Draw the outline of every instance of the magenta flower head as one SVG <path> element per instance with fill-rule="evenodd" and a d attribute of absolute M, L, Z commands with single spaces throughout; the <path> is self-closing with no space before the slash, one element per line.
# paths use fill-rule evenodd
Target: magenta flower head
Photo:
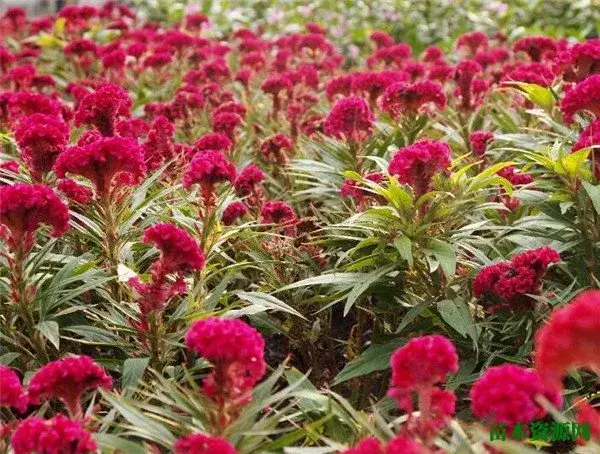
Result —
<path fill-rule="evenodd" d="M 34 241 L 34 234 L 41 224 L 45 224 L 53 228 L 52 236 L 58 237 L 69 230 L 69 215 L 68 208 L 52 190 L 47 186 L 35 184 L 16 184 L 12 185 L 0 186 L 0 223 L 8 228 L 9 232 L 6 237 L 10 248 L 14 250 L 21 248 L 25 251 L 29 251 Z"/>
<path fill-rule="evenodd" d="M 149 170 L 155 170 L 165 163 L 173 158 L 175 154 L 175 145 L 173 139 L 175 133 L 175 129 L 172 123 L 164 116 L 161 115 L 156 117 L 148 133 L 148 139 L 143 145 L 143 150 L 146 164 Z"/>
<path fill-rule="evenodd" d="M 26 117 L 23 117 L 19 120 L 18 125 L 14 130 L 15 138 L 22 152 L 22 155 L 29 167 L 31 171 L 37 174 L 44 174 L 50 171 L 57 157 L 64 149 L 67 143 L 69 135 L 69 129 L 60 116 L 55 116 L 40 114 L 34 114 Z"/>
<path fill-rule="evenodd" d="M 261 218 L 263 223 L 267 223 L 284 224 L 292 222 L 296 220 L 296 217 L 293 209 L 290 205 L 283 201 L 267 201 L 263 206 L 261 213 Z"/>
<path fill-rule="evenodd" d="M 386 454 L 385 448 L 379 440 L 373 437 L 369 437 L 362 440 L 356 445 L 352 448 L 342 451 L 341 454 Z"/>
<path fill-rule="evenodd" d="M 488 143 L 494 139 L 494 134 L 488 131 L 481 130 L 475 131 L 469 134 L 469 141 L 474 152 L 478 156 L 483 156 L 486 151 Z"/>
<path fill-rule="evenodd" d="M 235 138 L 235 131 L 237 127 L 243 123 L 243 119 L 238 114 L 231 112 L 223 112 L 213 115 L 211 119 L 214 133 L 219 133 L 225 135 L 233 142 Z"/>
<path fill-rule="evenodd" d="M 208 133 L 203 136 L 195 143 L 194 148 L 195 152 L 208 150 L 212 150 L 219 151 L 223 153 L 228 153 L 231 149 L 233 144 L 230 138 L 226 135 L 218 133 Z"/>
<path fill-rule="evenodd" d="M 264 358 L 265 343 L 263 338 L 259 332 L 239 319 L 208 318 L 194 323 L 185 335 L 185 341 L 188 348 L 212 363 L 216 367 L 203 382 L 203 388 L 207 396 L 216 402 L 244 403 L 249 400 L 248 393 L 266 372 L 266 364 Z"/>
<path fill-rule="evenodd" d="M 324 131 L 326 135 L 359 143 L 370 137 L 373 131 L 375 118 L 368 105 L 364 99 L 357 97 L 350 97 L 339 100 L 334 106 L 325 120 L 324 125 Z"/>
<path fill-rule="evenodd" d="M 22 413 L 26 411 L 29 401 L 28 395 L 24 390 L 20 380 L 16 372 L 12 369 L 4 365 L 0 365 L 0 407 L 11 407 Z"/>
<path fill-rule="evenodd" d="M 132 102 L 127 91 L 117 85 L 111 84 L 106 84 L 101 86 L 94 92 L 87 95 L 81 102 L 75 114 L 75 123 L 77 126 L 82 125 L 90 125 L 95 127 L 103 136 L 113 136 L 115 131 L 115 124 L 120 117 L 128 117 L 132 106 Z"/>
<path fill-rule="evenodd" d="M 477 74 L 481 73 L 483 69 L 480 64 L 473 60 L 463 60 L 455 67 L 455 79 L 458 91 L 461 98 L 461 108 L 466 109 L 471 109 L 473 105 L 472 99 L 475 93 L 474 79 Z"/>
<path fill-rule="evenodd" d="M 240 201 L 236 201 L 228 205 L 223 212 L 221 220 L 222 220 L 223 224 L 228 226 L 233 224 L 237 219 L 245 215 L 248 211 L 248 209 L 244 203 Z"/>
<path fill-rule="evenodd" d="M 26 419 L 19 424 L 11 437 L 11 446 L 15 454 L 48 453 L 62 453 L 83 454 L 96 452 L 98 447 L 91 434 L 85 429 L 81 423 L 71 420 L 64 416 L 60 415 L 48 420 L 35 417 Z"/>
<path fill-rule="evenodd" d="M 147 169 L 141 147 L 135 139 L 119 137 L 90 137 L 90 141 L 80 141 L 80 145 L 68 148 L 60 155 L 56 161 L 54 169 L 57 175 L 62 178 L 68 173 L 82 176 L 90 180 L 95 186 L 97 194 L 102 197 L 109 194 L 115 182 L 115 177 L 121 174 L 126 174 L 128 179 L 133 183 L 138 183 L 146 174 Z"/>
<path fill-rule="evenodd" d="M 254 164 L 250 164 L 241 171 L 234 184 L 237 195 L 241 197 L 258 193 L 260 189 L 258 185 L 264 180 L 265 176 L 264 172 Z"/>
<path fill-rule="evenodd" d="M 20 117 L 32 115 L 37 113 L 56 117 L 61 116 L 62 111 L 61 106 L 57 101 L 47 96 L 41 94 L 30 92 L 22 92 L 14 93 L 6 92 L 9 93 L 8 106 L 8 110 L 11 120 L 18 120 Z"/>
<path fill-rule="evenodd" d="M 530 56 L 532 61 L 537 62 L 541 61 L 546 56 L 554 56 L 557 49 L 556 42 L 553 38 L 546 36 L 530 36 L 519 39 L 514 45 L 512 49 L 516 52 L 523 52 Z"/>
<path fill-rule="evenodd" d="M 266 162 L 284 164 L 289 161 L 289 154 L 293 145 L 291 138 L 281 133 L 277 133 L 267 138 L 261 143 L 260 150 L 262 155 Z"/>
<path fill-rule="evenodd" d="M 204 255 L 195 239 L 186 231 L 174 225 L 167 223 L 159 223 L 149 228 L 144 231 L 143 242 L 147 244 L 152 244 L 161 252 L 160 259 L 161 269 L 166 273 L 201 270 L 204 267 L 205 259 Z"/>
<path fill-rule="evenodd" d="M 213 207 L 215 202 L 214 197 L 215 186 L 219 183 L 227 182 L 234 183 L 236 176 L 236 170 L 234 165 L 220 152 L 213 150 L 204 150 L 195 154 L 190 164 L 183 177 L 183 187 L 187 189 L 194 184 L 199 184 L 201 188 L 201 193 L 205 207 Z"/>
<path fill-rule="evenodd" d="M 237 454 L 238 452 L 227 440 L 199 433 L 197 434 L 192 434 L 178 440 L 177 441 L 174 446 L 174 450 L 175 454 Z"/>
<path fill-rule="evenodd" d="M 439 110 L 443 110 L 446 106 L 447 100 L 446 96 L 441 85 L 437 83 L 428 80 L 411 84 L 403 82 L 395 83 L 386 88 L 380 101 L 381 109 L 397 119 L 401 116 L 409 115 L 419 113 L 422 108 L 429 104 L 434 104 Z"/>
<path fill-rule="evenodd" d="M 552 392 L 545 388 L 537 373 L 533 370 L 518 365 L 507 364 L 489 368 L 470 390 L 471 406 L 473 414 L 478 418 L 483 419 L 491 423 L 502 423 L 513 428 L 517 423 L 526 424 L 544 417 L 547 413 L 536 401 L 536 396 L 543 396 L 556 406 L 561 406 L 562 398 L 559 392 Z"/>
<path fill-rule="evenodd" d="M 478 31 L 474 31 L 469 33 L 464 34 L 459 37 L 456 43 L 456 49 L 467 48 L 472 56 L 474 56 L 480 48 L 486 48 L 488 44 L 488 38 L 486 34 L 482 32 Z"/>
<path fill-rule="evenodd" d="M 574 117 L 577 112 L 584 110 L 593 114 L 596 118 L 600 118 L 600 74 L 596 74 L 588 77 L 571 89 L 566 92 L 560 104 L 560 108 L 566 123 L 572 123 Z"/>
<path fill-rule="evenodd" d="M 413 189 L 417 197 L 427 192 L 430 188 L 432 177 L 437 173 L 446 171 L 450 164 L 450 149 L 446 143 L 440 141 L 424 140 L 400 149 L 392 158 L 388 167 L 388 172 L 392 175 L 397 176 L 400 182 L 410 185 Z"/>
<path fill-rule="evenodd" d="M 37 371 L 30 380 L 28 390 L 31 402 L 37 404 L 43 399 L 59 398 L 64 404 L 72 417 L 78 419 L 82 417 L 81 398 L 86 391 L 93 390 L 101 387 L 109 390 L 112 386 L 112 379 L 102 367 L 95 363 L 91 357 L 82 355 L 67 357 L 49 363 Z"/>

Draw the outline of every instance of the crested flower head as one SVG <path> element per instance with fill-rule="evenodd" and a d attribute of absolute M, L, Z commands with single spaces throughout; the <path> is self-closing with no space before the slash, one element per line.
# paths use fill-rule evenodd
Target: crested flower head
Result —
<path fill-rule="evenodd" d="M 22 413 L 26 411 L 28 405 L 29 399 L 27 394 L 24 390 L 20 380 L 16 372 L 12 369 L 4 365 L 0 365 L 0 407 L 11 407 Z"/>
<path fill-rule="evenodd" d="M 373 130 L 375 118 L 368 105 L 364 99 L 357 97 L 349 97 L 338 101 L 334 106 L 325 120 L 324 125 L 324 132 L 328 135 L 337 138 L 349 140 L 356 142 L 361 142 L 370 137 Z"/>
<path fill-rule="evenodd" d="M 222 214 L 222 219 L 223 224 L 228 226 L 234 224 L 237 219 L 245 215 L 248 211 L 248 209 L 244 203 L 240 201 L 236 201 L 229 204 L 225 209 Z"/>
<path fill-rule="evenodd" d="M 66 196 L 70 201 L 79 203 L 84 205 L 89 203 L 93 197 L 93 191 L 89 188 L 83 185 L 82 185 L 71 179 L 61 179 L 57 185 L 57 190 Z"/>
<path fill-rule="evenodd" d="M 149 170 L 154 170 L 173 158 L 175 154 L 175 145 L 173 140 L 175 132 L 173 124 L 164 116 L 161 115 L 156 117 L 149 131 L 147 140 L 142 146 L 146 164 Z"/>
<path fill-rule="evenodd" d="M 39 403 L 41 399 L 59 398 L 65 405 L 73 418 L 81 418 L 81 404 L 80 400 L 84 392 L 100 388 L 110 389 L 112 385 L 112 379 L 101 366 L 94 362 L 91 357 L 82 355 L 66 357 L 46 364 L 34 374 L 29 383 L 28 390 L 30 398 L 33 403 Z"/>
<path fill-rule="evenodd" d="M 479 130 L 473 132 L 469 134 L 469 141 L 474 152 L 478 156 L 483 156 L 486 151 L 488 143 L 494 139 L 494 134 L 488 131 Z"/>
<path fill-rule="evenodd" d="M 554 56 L 557 48 L 555 40 L 553 38 L 546 36 L 529 36 L 520 39 L 514 44 L 513 49 L 516 52 L 523 52 L 530 56 L 532 61 L 537 62 L 541 61 L 546 55 Z"/>
<path fill-rule="evenodd" d="M 267 201 L 263 206 L 261 213 L 262 223 L 270 223 L 281 224 L 293 221 L 297 218 L 296 217 L 293 209 L 290 205 L 283 201 Z"/>
<path fill-rule="evenodd" d="M 192 434 L 177 440 L 174 446 L 174 450 L 175 454 L 237 454 L 238 452 L 227 440 L 199 433 L 197 434 Z"/>
<path fill-rule="evenodd" d="M 228 181 L 233 183 L 236 176 L 236 171 L 234 166 L 223 154 L 218 151 L 212 150 L 203 150 L 195 154 L 183 178 L 183 187 L 188 188 L 194 184 L 208 184 L 213 185 L 219 183 Z"/>
<path fill-rule="evenodd" d="M 119 137 L 107 137 L 89 136 L 89 139 L 81 140 L 78 145 L 67 149 L 57 157 L 54 169 L 58 176 L 62 178 L 68 173 L 82 176 L 92 181 L 98 194 L 104 195 L 109 193 L 115 181 L 115 177 L 124 174 L 133 183 L 139 182 L 146 174 L 147 167 L 144 161 L 142 149 L 135 139 Z"/>
<path fill-rule="evenodd" d="M 167 223 L 159 223 L 149 228 L 144 231 L 143 242 L 147 244 L 152 244 L 161 252 L 160 261 L 162 269 L 167 273 L 186 271 L 200 270 L 203 268 L 205 261 L 204 255 L 195 239 L 186 231 L 174 225 Z"/>
<path fill-rule="evenodd" d="M 132 106 L 132 102 L 127 91 L 117 85 L 111 84 L 106 84 L 100 86 L 97 90 L 89 94 L 83 98 L 75 114 L 75 125 L 91 125 L 98 129 L 103 136 L 112 136 L 115 132 L 115 124 L 120 117 L 128 117 Z"/>
<path fill-rule="evenodd" d="M 71 420 L 61 414 L 51 419 L 47 420 L 37 417 L 33 417 L 23 420 L 12 434 L 10 442 L 15 454 L 48 453 L 60 453 L 83 454 L 96 452 L 98 447 L 92 436 L 80 422 Z"/>
<path fill-rule="evenodd" d="M 289 153 L 293 145 L 291 138 L 281 133 L 277 133 L 267 138 L 261 143 L 260 150 L 263 157 L 266 162 L 284 164 L 289 160 Z"/>
<path fill-rule="evenodd" d="M 433 104 L 441 111 L 446 107 L 447 99 L 441 85 L 428 80 L 411 84 L 403 82 L 395 83 L 386 88 L 380 101 L 382 110 L 397 118 L 403 115 L 415 114 L 419 112 L 424 105 Z"/>
<path fill-rule="evenodd" d="M 543 384 L 536 372 L 521 366 L 508 364 L 495 367 L 490 367 L 475 384 L 470 390 L 471 408 L 476 417 L 490 422 L 505 424 L 510 427 L 514 427 L 517 423 L 526 424 L 545 416 L 547 412 L 536 401 L 536 396 L 543 396 L 556 406 L 560 406 L 562 402 L 561 393 L 549 391 Z"/>
<path fill-rule="evenodd" d="M 35 184 L 15 184 L 11 185 L 0 186 L 0 223 L 7 227 L 10 233 L 7 238 L 9 245 L 12 249 L 22 247 L 28 251 L 33 244 L 34 233 L 42 223 L 52 227 L 52 236 L 59 237 L 69 229 L 69 213 L 67 207 L 53 191 L 47 186 Z"/>
<path fill-rule="evenodd" d="M 369 437 L 360 441 L 357 445 L 352 448 L 342 451 L 342 454 L 385 454 L 386 452 L 384 447 L 382 443 L 377 439 L 373 437 Z"/>
<path fill-rule="evenodd" d="M 450 149 L 446 143 L 438 141 L 424 140 L 400 149 L 393 157 L 389 164 L 388 169 L 389 173 L 398 177 L 400 182 L 410 185 L 418 196 L 428 191 L 434 174 L 446 171 L 450 164 Z"/>
<path fill-rule="evenodd" d="M 219 133 L 225 135 L 233 142 L 235 135 L 235 131 L 237 127 L 243 123 L 243 119 L 237 114 L 233 112 L 222 112 L 212 116 L 212 125 L 214 133 Z"/>
<path fill-rule="evenodd" d="M 62 116 L 62 109 L 60 103 L 49 97 L 41 94 L 29 92 L 25 92 L 11 93 L 9 92 L 8 105 L 9 117 L 14 121 L 22 117 L 32 115 L 37 113 L 57 117 Z"/>
<path fill-rule="evenodd" d="M 21 149 L 23 156 L 29 167 L 33 172 L 41 174 L 46 173 L 50 171 L 57 157 L 64 149 L 67 143 L 69 134 L 69 129 L 60 116 L 54 116 L 42 114 L 34 114 L 20 119 L 17 126 L 14 131 L 16 141 Z"/>
<path fill-rule="evenodd" d="M 587 111 L 593 114 L 600 119 L 600 74 L 596 74 L 591 76 L 580 82 L 574 87 L 567 91 L 562 100 L 560 106 L 565 122 L 572 123 L 576 113 L 583 110 Z"/>
<path fill-rule="evenodd" d="M 259 189 L 258 186 L 264 179 L 265 175 L 262 170 L 253 164 L 248 164 L 240 173 L 234 183 L 237 196 L 247 196 L 254 193 L 257 193 Z"/>
<path fill-rule="evenodd" d="M 469 33 L 464 34 L 459 37 L 456 43 L 456 48 L 466 48 L 470 51 L 471 55 L 475 55 L 480 48 L 486 48 L 488 44 L 488 38 L 486 34 L 482 32 L 478 31 L 474 31 Z"/>
<path fill-rule="evenodd" d="M 208 133 L 203 136 L 196 142 L 194 147 L 195 151 L 214 150 L 226 153 L 230 151 L 232 146 L 232 142 L 227 135 L 222 134 L 218 133 Z"/>

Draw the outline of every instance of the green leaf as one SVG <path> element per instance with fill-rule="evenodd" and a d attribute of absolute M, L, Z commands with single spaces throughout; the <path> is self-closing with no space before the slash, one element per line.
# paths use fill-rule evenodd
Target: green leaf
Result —
<path fill-rule="evenodd" d="M 112 452 L 117 451 L 122 453 L 135 454 L 145 454 L 146 451 L 142 445 L 111 434 L 101 433 L 96 433 L 92 435 L 103 452 Z"/>
<path fill-rule="evenodd" d="M 598 214 L 600 214 L 600 185 L 595 186 L 585 181 L 582 181 L 582 185 L 589 196 L 595 209 Z"/>
<path fill-rule="evenodd" d="M 451 278 L 455 275 L 457 258 L 456 257 L 456 253 L 450 245 L 437 239 L 431 239 L 428 245 L 428 250 L 432 252 L 435 257 L 439 262 L 442 269 L 447 278 Z"/>
<path fill-rule="evenodd" d="M 465 303 L 448 299 L 437 303 L 438 312 L 445 322 L 464 337 L 469 336 L 475 342 L 477 338 L 477 331 L 473 320 L 469 310 Z"/>
<path fill-rule="evenodd" d="M 393 352 L 405 343 L 405 339 L 394 339 L 382 344 L 374 344 L 370 346 L 357 358 L 348 363 L 340 373 L 335 378 L 333 384 L 336 385 L 353 378 L 363 376 L 379 370 L 383 370 L 389 368 L 389 360 Z"/>
<path fill-rule="evenodd" d="M 394 245 L 403 259 L 407 261 L 408 264 L 411 268 L 413 265 L 412 244 L 411 239 L 404 235 L 401 235 L 394 240 Z"/>
<path fill-rule="evenodd" d="M 547 111 L 551 110 L 554 104 L 554 97 L 550 88 L 540 86 L 536 84 L 519 82 L 513 82 L 512 84 L 517 86 L 521 91 L 525 93 L 525 97 L 533 103 Z"/>
<path fill-rule="evenodd" d="M 303 315 L 284 302 L 273 296 L 262 292 L 240 292 L 242 291 L 236 293 L 237 297 L 242 300 L 250 302 L 258 311 L 252 313 L 262 312 L 272 310 L 286 312 L 301 318 L 306 319 Z M 240 311 L 228 311 L 228 315 L 233 315 Z"/>
<path fill-rule="evenodd" d="M 565 175 L 571 178 L 578 176 L 580 171 L 581 166 L 585 163 L 588 157 L 591 150 L 588 148 L 585 148 L 561 157 L 556 161 L 555 166 L 555 171 L 560 175 Z"/>
<path fill-rule="evenodd" d="M 147 366 L 149 362 L 150 358 L 146 357 L 147 358 L 129 358 L 124 361 L 123 367 L 122 386 L 124 389 L 131 388 L 131 390 L 135 389 L 138 383 L 142 378 L 145 372 Z"/>
<path fill-rule="evenodd" d="M 52 343 L 57 350 L 59 349 L 60 341 L 59 326 L 57 322 L 53 321 L 44 321 L 39 323 L 36 327 L 39 332 L 47 339 Z"/>
<path fill-rule="evenodd" d="M 344 316 L 347 315 L 351 308 L 359 297 L 374 283 L 380 278 L 394 269 L 397 265 L 393 264 L 387 266 L 380 269 L 377 269 L 365 275 L 364 279 L 349 292 L 346 303 L 344 309 Z"/>

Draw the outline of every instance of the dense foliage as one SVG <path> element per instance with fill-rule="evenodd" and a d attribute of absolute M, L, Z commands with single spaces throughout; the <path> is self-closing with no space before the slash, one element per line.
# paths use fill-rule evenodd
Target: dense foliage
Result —
<path fill-rule="evenodd" d="M 482 453 L 599 451 L 600 413 L 594 408 L 600 355 L 600 162 L 600 40 L 591 38 L 596 11 L 585 0 L 565 9 L 559 21 L 552 12 L 561 2 L 517 6 L 473 1 L 460 7 L 424 2 L 392 21 L 410 2 L 361 8 L 359 3 L 302 7 L 292 3 L 254 2 L 244 20 L 224 22 L 228 3 L 203 4 L 215 21 L 199 12 L 161 4 L 141 15 L 113 1 L 100 8 L 67 5 L 56 17 L 28 18 L 21 9 L 9 9 L 0 20 L 0 452 L 28 453 L 145 452 L 206 453 Z M 527 26 L 507 35 L 500 30 L 512 20 Z M 544 20 L 555 36 L 535 33 Z M 536 6 L 549 13 L 535 23 Z"/>

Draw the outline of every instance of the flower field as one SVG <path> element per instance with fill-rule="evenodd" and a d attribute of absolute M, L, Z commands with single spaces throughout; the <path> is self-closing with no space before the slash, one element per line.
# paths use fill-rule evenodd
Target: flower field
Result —
<path fill-rule="evenodd" d="M 135 9 L 111 1 L 100 7 L 68 5 L 53 17 L 28 17 L 22 9 L 10 8 L 0 19 L 0 454 L 131 453 L 461 454 L 600 452 L 600 391 L 600 42 L 592 24 L 599 19 L 592 0 L 561 9 L 561 2 L 544 2 L 543 10 L 493 1 L 477 13 L 474 0 L 457 6 L 435 1 L 407 9 L 404 1 L 370 8 L 322 2 L 321 9 L 285 1 L 228 9 L 225 1 L 200 12 L 166 2 Z"/>

